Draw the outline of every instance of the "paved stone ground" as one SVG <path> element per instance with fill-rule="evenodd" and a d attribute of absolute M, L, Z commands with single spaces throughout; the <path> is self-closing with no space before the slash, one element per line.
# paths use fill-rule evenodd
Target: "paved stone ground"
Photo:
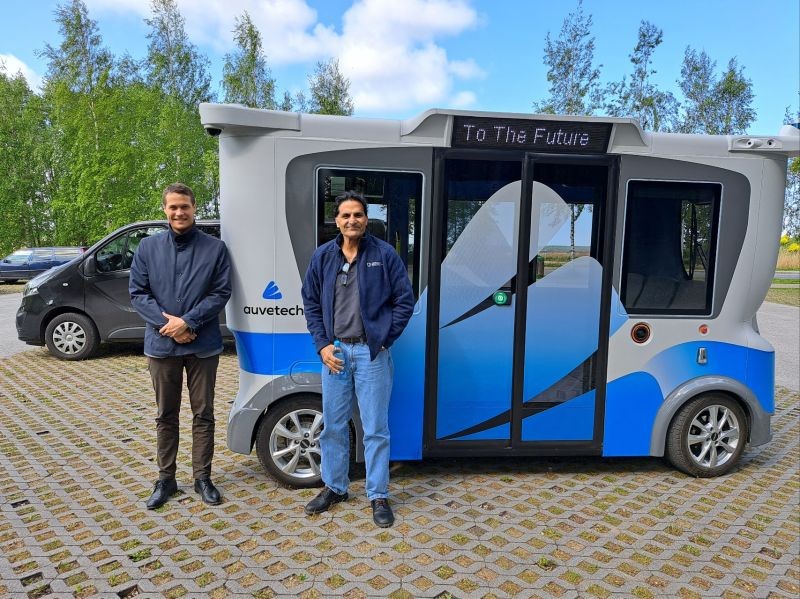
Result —
<path fill-rule="evenodd" d="M 186 407 L 178 475 L 181 493 L 158 511 L 147 511 L 143 506 L 154 478 L 154 406 L 145 362 L 138 348 L 111 348 L 103 358 L 81 363 L 58 362 L 41 349 L 0 360 L 0 596 L 205 597 L 580 597 L 797 597 L 800 592 L 800 395 L 781 389 L 771 444 L 747 451 L 741 469 L 726 477 L 706 481 L 686 477 L 656 459 L 507 459 L 437 460 L 393 465 L 393 492 L 397 523 L 391 530 L 375 528 L 361 479 L 354 484 L 351 500 L 322 515 L 306 518 L 302 506 L 316 492 L 284 489 L 263 473 L 256 458 L 231 454 L 225 447 L 226 401 L 237 387 L 236 357 L 226 353 L 221 363 L 218 406 L 219 432 L 214 477 L 226 496 L 223 506 L 206 507 L 192 490 Z"/>

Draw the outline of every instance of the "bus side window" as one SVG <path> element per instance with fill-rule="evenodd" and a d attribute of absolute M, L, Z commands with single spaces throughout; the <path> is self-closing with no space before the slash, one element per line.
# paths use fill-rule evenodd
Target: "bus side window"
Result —
<path fill-rule="evenodd" d="M 722 185 L 714 183 L 694 183 L 659 181 L 630 181 L 628 185 L 621 294 L 623 303 L 629 314 L 711 314 L 716 244 Z"/>
<path fill-rule="evenodd" d="M 406 265 L 416 295 L 419 288 L 419 271 L 416 233 L 419 229 L 420 207 L 423 178 L 422 174 L 396 171 L 378 171 L 358 169 L 320 168 L 317 172 L 317 244 L 320 245 L 336 237 L 338 233 L 334 220 L 335 198 L 345 191 L 356 191 L 364 196 L 368 205 L 368 232 L 392 245 Z"/>

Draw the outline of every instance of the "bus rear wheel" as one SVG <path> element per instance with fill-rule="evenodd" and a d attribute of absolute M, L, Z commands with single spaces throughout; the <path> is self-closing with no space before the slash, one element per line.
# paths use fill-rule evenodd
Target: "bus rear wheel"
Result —
<path fill-rule="evenodd" d="M 282 401 L 268 409 L 258 428 L 256 436 L 256 452 L 260 462 L 267 472 L 282 483 L 292 487 L 305 488 L 319 486 L 321 482 L 321 457 L 319 437 L 323 427 L 322 410 L 322 400 L 317 396 L 309 395 L 295 397 Z"/>
<path fill-rule="evenodd" d="M 678 469 L 693 476 L 704 478 L 719 476 L 730 472 L 739 462 L 749 435 L 747 418 L 740 404 L 728 396 L 722 394 L 710 393 L 693 399 L 681 408 L 674 418 L 667 435 L 667 458 Z"/>

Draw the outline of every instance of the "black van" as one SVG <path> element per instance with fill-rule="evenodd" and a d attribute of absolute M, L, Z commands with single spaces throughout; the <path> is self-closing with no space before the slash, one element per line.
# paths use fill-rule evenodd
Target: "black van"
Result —
<path fill-rule="evenodd" d="M 24 288 L 22 303 L 16 314 L 16 326 L 19 339 L 31 345 L 46 345 L 51 353 L 58 358 L 68 360 L 81 360 L 92 356 L 100 342 L 131 341 L 144 339 L 145 323 L 131 306 L 128 287 L 131 263 L 138 245 L 144 238 L 167 229 L 167 221 L 144 221 L 122 227 L 95 244 L 79 257 L 33 278 Z M 196 224 L 202 231 L 220 238 L 219 220 L 197 220 Z M 224 311 L 221 315 L 221 327 L 224 337 L 231 337 L 225 324 Z"/>

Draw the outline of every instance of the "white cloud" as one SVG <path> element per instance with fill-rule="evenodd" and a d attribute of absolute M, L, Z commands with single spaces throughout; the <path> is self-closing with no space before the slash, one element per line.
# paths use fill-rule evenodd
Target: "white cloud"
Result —
<path fill-rule="evenodd" d="M 477 103 L 477 98 L 476 94 L 470 91 L 462 91 L 455 94 L 448 103 L 451 108 L 466 108 L 473 106 Z"/>
<path fill-rule="evenodd" d="M 15 56 L 10 54 L 0 54 L 0 70 L 12 77 L 21 72 L 27 81 L 29 86 L 33 91 L 37 92 L 41 91 L 42 77 L 35 72 L 22 61 Z"/>
<path fill-rule="evenodd" d="M 351 80 L 351 91 L 358 112 L 382 113 L 436 105 L 466 105 L 475 103 L 475 94 L 467 90 L 456 90 L 457 83 L 484 76 L 483 72 L 473 59 L 452 60 L 439 42 L 442 38 L 456 36 L 479 24 L 479 16 L 467 0 L 355 0 L 343 15 L 341 32 L 319 22 L 317 11 L 304 0 L 177 0 L 179 8 L 186 21 L 187 33 L 196 44 L 210 46 L 223 53 L 233 49 L 232 34 L 235 18 L 247 10 L 262 35 L 264 50 L 271 65 L 310 63 L 333 56 L 339 58 L 341 71 Z M 150 16 L 150 0 L 86 0 L 91 10 L 134 12 L 144 18 Z"/>
<path fill-rule="evenodd" d="M 457 61 L 450 60 L 445 49 L 435 43 L 438 37 L 457 35 L 477 24 L 477 15 L 465 0 L 357 0 L 345 15 L 342 41 L 338 55 L 342 71 L 350 80 L 355 105 L 359 111 L 382 112 L 407 109 L 419 105 L 427 107 L 448 103 L 456 80 L 482 76 L 482 71 L 473 60 Z M 463 92 L 456 96 L 463 103 L 471 92 Z"/>

